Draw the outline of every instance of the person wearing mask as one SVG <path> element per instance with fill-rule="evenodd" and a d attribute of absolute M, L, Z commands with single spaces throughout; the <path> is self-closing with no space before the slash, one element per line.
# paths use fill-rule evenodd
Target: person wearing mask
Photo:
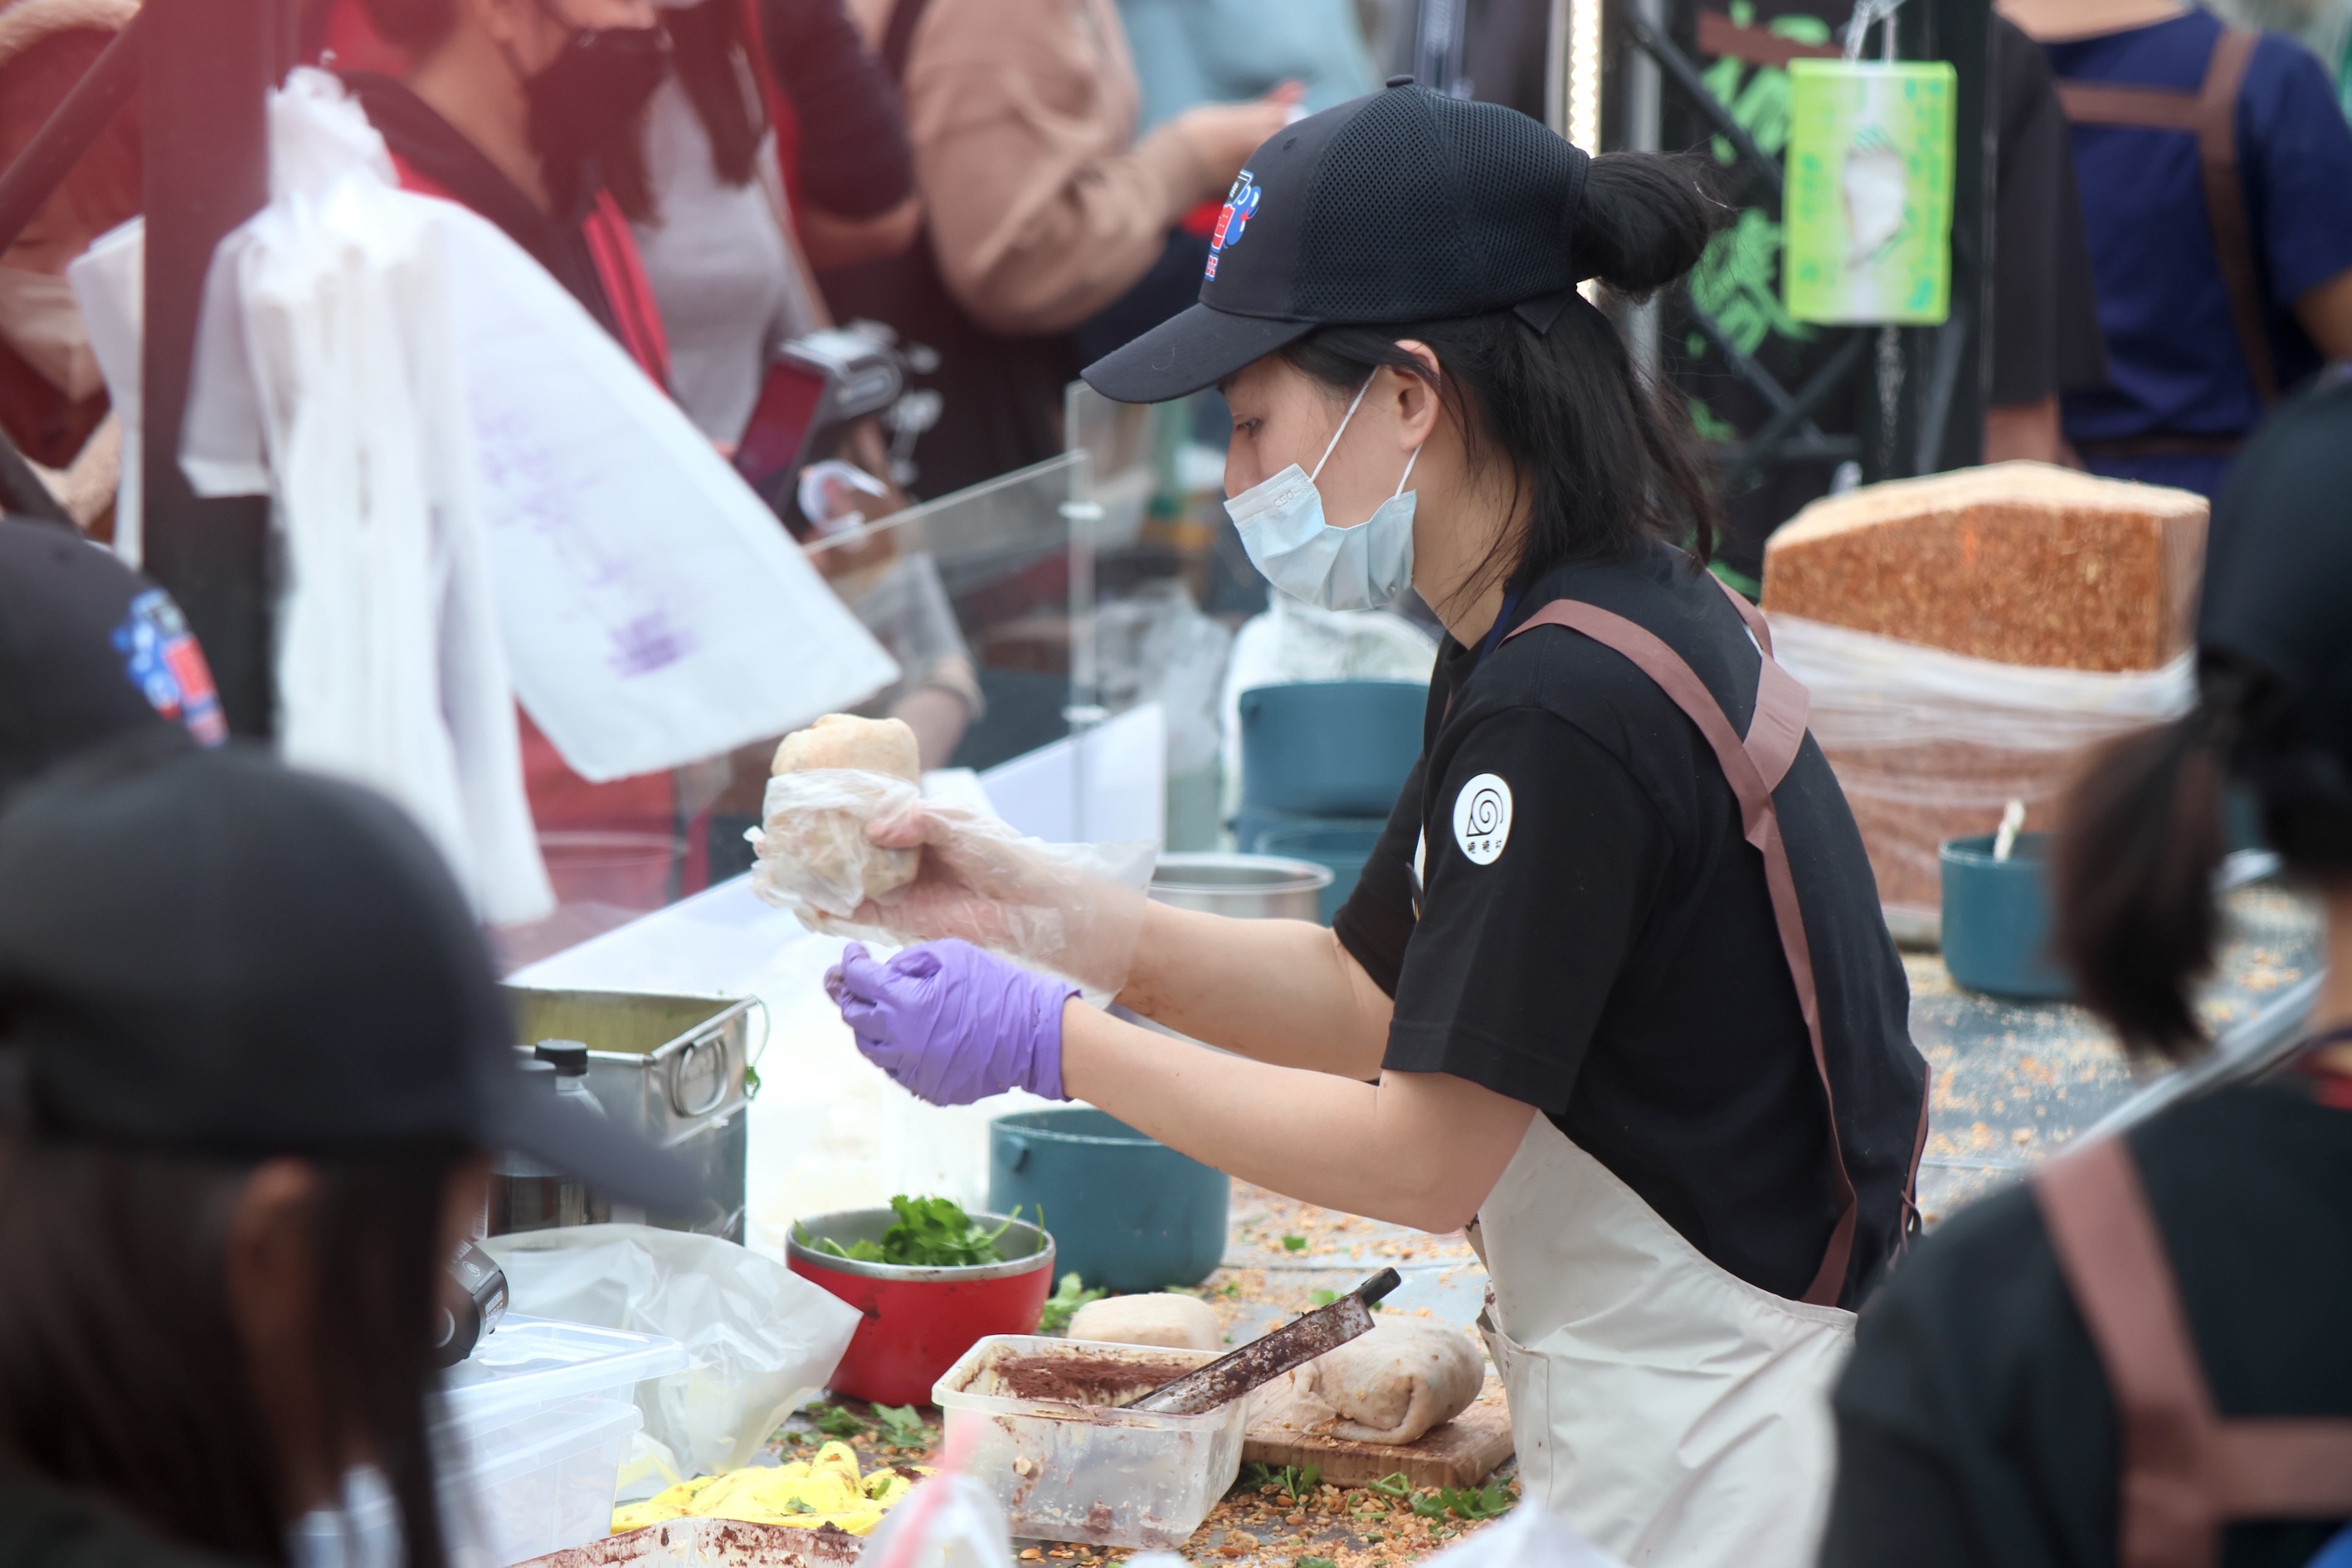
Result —
<path fill-rule="evenodd" d="M 2352 1293 L 2352 533 L 2342 521 L 2352 483 L 2352 380 L 2334 372 L 2264 425 L 2236 463 L 2215 510 L 2198 623 L 2198 702 L 2184 719 L 2114 742 L 2073 791 L 2055 853 L 2056 941 L 2084 1001 L 2144 1063 L 2184 1064 L 2208 1049 L 2192 988 L 2211 967 L 2220 920 L 2211 879 L 2226 845 L 2220 803 L 2232 782 L 2260 799 L 2268 840 L 2323 905 L 2326 976 L 2290 1071 L 2186 1098 L 2127 1131 L 2058 1154 L 2024 1185 L 1980 1201 L 1946 1221 L 1872 1303 L 1834 1401 L 1842 1460 L 1822 1568 L 2105 1568 L 2110 1564 L 2224 1563 L 2230 1568 L 2304 1568 L 2352 1515 L 2352 1352 L 2341 1311 Z M 2326 1563 L 2352 1560 L 2352 1540 L 2340 1540 Z"/>
<path fill-rule="evenodd" d="M 1207 243 L 1178 227 L 1190 210 L 1225 193 L 1248 153 L 1286 121 L 1295 94 L 1286 89 L 1254 103 L 1198 106 L 1137 139 L 1139 89 L 1114 0 L 860 0 L 857 17 L 901 89 L 927 232 L 903 257 L 821 277 L 835 316 L 876 320 L 939 355 L 939 369 L 916 380 L 942 396 L 940 421 L 915 442 L 916 489 L 931 498 L 1060 454 L 1063 391 L 1087 356 L 1079 333 L 1095 321 L 1097 353 L 1173 314 L 1190 301 Z"/>
<path fill-rule="evenodd" d="M 1686 275 L 1723 218 L 1702 159 L 1630 153 L 1591 158 L 1526 116 L 1405 84 L 1303 120 L 1254 152 L 1245 170 L 1255 216 L 1226 225 L 1198 306 L 1085 373 L 1105 396 L 1140 403 L 1220 386 L 1234 416 L 1225 484 L 1244 548 L 1276 587 L 1331 610 L 1376 607 L 1412 584 L 1445 624 L 1420 757 L 1334 925 L 1229 919 L 1115 897 L 921 805 L 871 824 L 876 843 L 927 847 L 917 881 L 856 916 L 917 942 L 882 963 L 853 943 L 828 981 L 863 1053 L 922 1099 L 958 1104 L 1010 1088 L 1084 1100 L 1206 1164 L 1319 1205 L 1439 1233 L 1471 1226 L 1494 1288 L 1482 1327 L 1507 1389 L 1524 1492 L 1629 1563 L 1789 1568 L 1809 1562 L 1832 1469 L 1826 1394 L 1852 1338 L 1854 1310 L 1905 1247 L 1928 1079 L 1907 1033 L 1907 988 L 1854 822 L 1759 616 L 1704 569 L 1717 512 L 1689 420 L 1576 286 L 1590 278 L 1637 298 Z M 971 944 L 1060 931 L 1066 952 L 1024 951 L 1210 1050 L 1082 1005 L 1076 989 Z"/>
<path fill-rule="evenodd" d="M 2047 49 L 2069 121 L 2108 363 L 2108 386 L 2064 393 L 2064 437 L 2093 472 L 2217 494 L 2236 451 L 2270 406 L 2328 360 L 2352 355 L 2352 135 L 2324 68 L 2292 39 L 2230 28 L 2210 13 L 2167 0 L 2003 0 L 2001 11 Z"/>
<path fill-rule="evenodd" d="M 523 1076 L 486 949 L 452 879 L 421 830 L 382 797 L 229 748 L 163 757 L 90 752 L 19 794 L 0 816 L 0 1243 L 11 1263 L 0 1284 L 0 1559 L 28 1568 L 236 1561 L 311 1568 L 352 1563 L 438 1568 L 462 1559 L 466 1510 L 439 1507 L 433 1442 L 446 1261 L 479 1220 L 491 1154 L 514 1150 L 630 1201 L 681 1209 L 698 1197 L 693 1176 L 670 1157 Z"/>
<path fill-rule="evenodd" d="M 60 524 L 0 519 L 0 804 L 15 790 L 79 753 L 131 740 L 160 748 L 219 745 L 226 739 L 226 724 L 205 656 L 170 595 L 106 550 Z"/>
<path fill-rule="evenodd" d="M 138 214 L 142 199 L 141 119 L 136 99 L 119 111 L 0 257 L 0 430 L 33 464 L 67 514 L 99 539 L 111 538 L 112 510 L 121 461 L 121 435 L 65 268 L 98 237 Z M 120 29 L 136 15 L 138 0 L 14 0 L 0 8 L 0 168 L 13 163 Z"/>

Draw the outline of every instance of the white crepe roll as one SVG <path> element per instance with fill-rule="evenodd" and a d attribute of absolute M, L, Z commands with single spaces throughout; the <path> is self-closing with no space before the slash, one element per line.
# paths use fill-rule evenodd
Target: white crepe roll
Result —
<path fill-rule="evenodd" d="M 1176 1292 L 1110 1297 L 1087 1303 L 1075 1311 L 1066 1334 L 1073 1340 L 1207 1352 L 1223 1349 L 1223 1331 L 1213 1310 L 1201 1300 Z"/>
<path fill-rule="evenodd" d="M 1410 1444 L 1463 1411 L 1475 1400 L 1484 1383 L 1484 1365 L 1478 1350 L 1462 1331 L 1436 1322 L 1385 1320 L 1365 1334 L 1316 1359 L 1293 1376 L 1304 1385 L 1302 1392 L 1335 1413 L 1322 1431 L 1332 1437 L 1381 1444 Z"/>

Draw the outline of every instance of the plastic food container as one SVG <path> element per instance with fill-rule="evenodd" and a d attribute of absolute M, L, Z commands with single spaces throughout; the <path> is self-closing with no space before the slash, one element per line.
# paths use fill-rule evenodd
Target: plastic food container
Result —
<path fill-rule="evenodd" d="M 444 1375 L 442 1413 L 433 1431 L 448 1512 L 458 1536 L 473 1548 L 467 1561 L 493 1568 L 599 1539 L 608 1534 L 618 1471 L 643 1415 L 632 1399 L 638 1382 L 688 1370 L 688 1357 L 677 1341 L 624 1331 L 509 1315 L 473 1353 Z"/>
<path fill-rule="evenodd" d="M 1030 1335 L 1005 1335 L 982 1340 L 938 1381 L 931 1397 L 943 1412 L 950 1444 L 966 1425 L 976 1426 L 967 1472 L 994 1489 L 1013 1535 L 1129 1549 L 1175 1549 L 1192 1535 L 1239 1475 L 1248 1400 L 1236 1400 L 1218 1410 L 1193 1415 L 1150 1415 L 1107 1406 L 1018 1398 L 999 1391 L 994 1368 L 1009 1357 L 1045 1356 L 1079 1363 L 1171 1363 L 1189 1370 L 1216 1359 L 1212 1353 L 1078 1342 Z"/>
<path fill-rule="evenodd" d="M 859 1310 L 864 1316 L 831 1380 L 833 1392 L 885 1405 L 919 1404 L 958 1358 L 984 1336 L 1029 1333 L 1035 1329 L 1054 1280 L 1055 1247 L 1052 1238 L 1034 1224 L 1014 1221 L 997 1239 L 1002 1263 L 958 1267 L 909 1267 L 853 1260 L 827 1254 L 799 1240 L 800 1230 L 848 1246 L 859 1240 L 878 1240 L 898 1216 L 887 1207 L 811 1215 L 787 1234 L 787 1267 Z M 1008 1216 L 977 1212 L 971 1216 L 985 1229 L 994 1230 Z"/>

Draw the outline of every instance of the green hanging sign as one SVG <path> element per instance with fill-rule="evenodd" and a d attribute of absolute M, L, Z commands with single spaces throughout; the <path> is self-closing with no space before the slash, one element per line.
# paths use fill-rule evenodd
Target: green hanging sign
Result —
<path fill-rule="evenodd" d="M 1825 324 L 1891 323 L 1926 326 L 1943 322 L 1949 311 L 1957 93 L 1956 73 L 1948 62 L 1873 63 L 1801 58 L 1790 62 L 1792 101 L 1783 208 L 1785 237 L 1782 279 L 1785 306 L 1797 320 Z"/>

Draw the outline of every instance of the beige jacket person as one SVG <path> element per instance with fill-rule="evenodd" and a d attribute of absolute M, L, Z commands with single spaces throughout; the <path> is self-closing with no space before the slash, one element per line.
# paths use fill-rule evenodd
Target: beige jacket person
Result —
<path fill-rule="evenodd" d="M 1223 195 L 1232 172 L 1211 169 L 1172 122 L 1135 142 L 1140 93 L 1114 0 L 929 0 L 912 38 L 902 89 L 919 187 L 942 275 L 951 293 L 982 327 L 1003 335 L 1043 334 L 1069 329 L 1123 295 L 1160 256 L 1170 229 L 1196 204 Z M 858 19 L 877 50 L 893 6 L 890 0 L 857 0 Z"/>

